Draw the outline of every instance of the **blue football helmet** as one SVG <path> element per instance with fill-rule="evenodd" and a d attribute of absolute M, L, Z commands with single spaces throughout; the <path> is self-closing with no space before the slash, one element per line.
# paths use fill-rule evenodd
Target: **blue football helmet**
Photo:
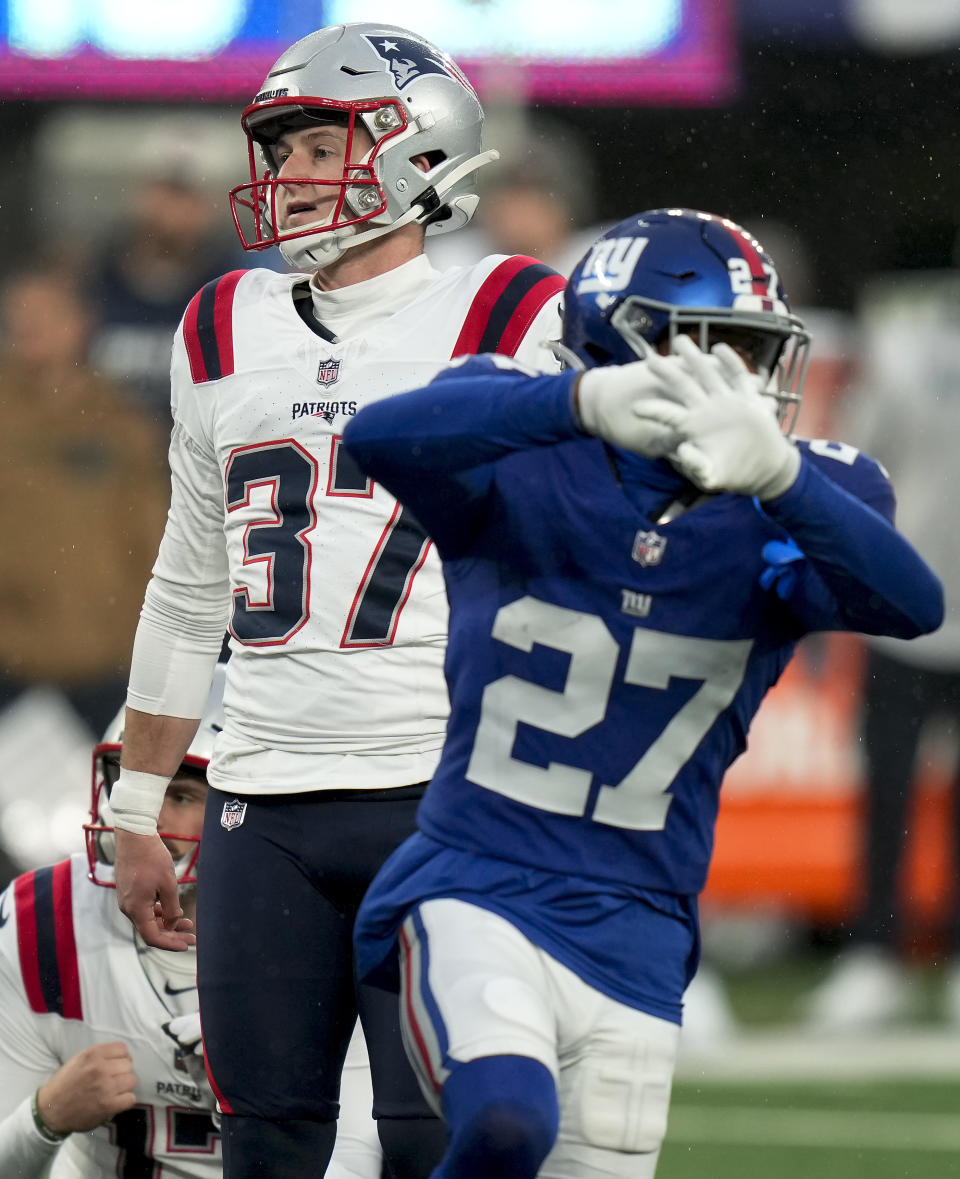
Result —
<path fill-rule="evenodd" d="M 799 318 L 791 313 L 773 260 L 746 230 L 726 218 L 688 209 L 657 209 L 627 218 L 601 236 L 575 268 L 566 287 L 560 359 L 576 368 L 633 362 L 653 351 L 670 352 L 677 333 L 690 334 L 703 351 L 720 341 L 730 344 L 765 381 L 764 392 L 777 400 L 780 421 L 788 431 L 797 419 L 809 356 L 810 338 Z"/>

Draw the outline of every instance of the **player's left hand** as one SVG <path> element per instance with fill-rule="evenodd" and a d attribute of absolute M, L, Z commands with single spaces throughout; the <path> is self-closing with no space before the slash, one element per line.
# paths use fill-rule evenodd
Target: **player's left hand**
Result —
<path fill-rule="evenodd" d="M 673 411 L 673 425 L 682 440 L 666 457 L 687 478 L 704 491 L 737 493 L 756 497 L 763 502 L 787 492 L 798 476 L 801 462 L 798 450 L 781 431 L 771 402 L 761 394 L 762 378 L 751 372 L 738 354 L 726 344 L 718 344 L 706 355 L 689 336 L 679 334 L 674 343 L 676 354 L 683 360 L 683 374 L 667 365 L 663 357 L 651 356 L 647 361 L 664 381 L 673 381 L 678 408 Z"/>
<path fill-rule="evenodd" d="M 677 444 L 677 436 L 671 425 L 671 414 L 680 409 L 672 403 L 670 385 L 644 360 L 621 365 L 613 365 L 589 369 L 579 374 L 574 387 L 574 410 L 584 433 L 600 437 L 612 444 L 650 458 L 660 457 Z M 674 357 L 667 358 L 666 369 L 680 366 L 680 362 Z"/>
<path fill-rule="evenodd" d="M 169 950 L 185 950 L 196 943 L 192 921 L 185 917 L 180 903 L 178 883 L 171 855 L 159 835 L 141 835 L 116 828 L 116 890 L 119 908 L 133 923 L 145 941 L 150 945 Z"/>

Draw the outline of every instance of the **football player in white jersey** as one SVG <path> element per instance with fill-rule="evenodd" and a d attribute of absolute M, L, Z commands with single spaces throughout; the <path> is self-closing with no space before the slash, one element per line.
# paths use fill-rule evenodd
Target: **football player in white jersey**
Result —
<path fill-rule="evenodd" d="M 232 636 L 223 728 L 213 752 L 204 836 L 199 985 L 209 1072 L 223 1113 L 224 1166 L 229 1179 L 323 1173 L 335 1136 L 340 1069 L 358 1010 L 369 1046 L 380 1138 L 394 1179 L 427 1177 L 442 1154 L 444 1131 L 424 1101 L 404 1055 L 395 1006 L 385 994 L 355 984 L 351 932 L 359 902 L 381 862 L 413 829 L 416 806 L 439 757 L 448 709 L 443 670 L 448 608 L 438 561 L 419 523 L 384 490 L 361 474 L 339 444 L 345 423 L 365 404 L 427 381 L 455 355 L 496 351 L 536 365 L 549 356 L 540 345 L 558 334 L 561 277 L 531 258 L 498 256 L 438 274 L 422 252 L 424 234 L 454 230 L 468 222 L 476 206 L 475 172 L 497 155 L 481 146 L 482 111 L 472 87 L 445 53 L 408 30 L 377 23 L 322 28 L 296 43 L 279 59 L 241 120 L 249 145 L 250 178 L 231 192 L 234 220 L 246 249 L 279 245 L 295 274 L 259 269 L 228 274 L 197 292 L 175 337 L 172 364 L 171 510 L 134 643 L 122 772 L 114 792 L 119 904 L 151 946 L 185 950 L 192 942 L 191 923 L 180 907 L 171 858 L 155 828 L 163 793 L 193 735 L 225 625 Z"/>
<path fill-rule="evenodd" d="M 67 1179 L 96 1176 L 158 1175 L 214 1179 L 222 1173 L 213 1094 L 191 1055 L 199 1038 L 195 954 L 177 955 L 147 945 L 118 911 L 113 896 L 113 838 L 107 792 L 118 771 L 120 716 L 95 749 L 91 820 L 86 824 L 87 854 L 19 876 L 0 896 L 0 1175 L 28 1179 Z M 196 862 L 207 788 L 203 774 L 221 712 L 222 677 L 216 678 L 204 720 L 166 792 L 159 821 L 166 845 L 175 859 L 183 910 L 191 914 L 195 905 Z"/>
<path fill-rule="evenodd" d="M 118 773 L 123 721 L 122 710 L 94 750 L 91 816 L 85 827 L 87 854 L 18 877 L 0 897 L 0 1175 L 10 1179 L 148 1176 L 220 1178 L 222 1163 L 214 1098 L 204 1073 L 194 953 L 176 954 L 147 946 L 120 913 L 107 889 L 114 888 L 113 846 L 115 833 L 107 794 Z M 159 822 L 176 863 L 184 912 L 194 913 L 197 857 L 207 785 L 205 775 L 215 733 L 222 728 L 224 666 L 216 668 L 205 715 L 179 770 L 167 790 Z M 364 1039 L 357 1028 L 350 1043 L 342 1084 L 343 1107 L 336 1147 L 327 1174 L 334 1179 L 380 1179 L 382 1155 L 370 1112 L 372 1092 Z"/>

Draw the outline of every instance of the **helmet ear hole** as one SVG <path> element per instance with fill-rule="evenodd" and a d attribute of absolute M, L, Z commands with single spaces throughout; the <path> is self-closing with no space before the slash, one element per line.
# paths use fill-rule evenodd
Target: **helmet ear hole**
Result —
<path fill-rule="evenodd" d="M 589 357 L 593 365 L 598 367 L 606 365 L 610 363 L 614 360 L 612 353 L 592 341 L 588 341 L 584 343 L 583 349 Z"/>

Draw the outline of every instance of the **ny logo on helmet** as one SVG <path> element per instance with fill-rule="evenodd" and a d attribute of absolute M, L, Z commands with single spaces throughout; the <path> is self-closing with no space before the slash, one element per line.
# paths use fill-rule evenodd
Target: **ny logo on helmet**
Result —
<path fill-rule="evenodd" d="M 597 294 L 597 304 L 602 307 L 613 301 L 615 293 L 624 290 L 630 282 L 639 259 L 650 239 L 640 237 L 603 239 L 595 244 L 583 265 L 581 277 L 576 288 L 577 295 Z"/>
<path fill-rule="evenodd" d="M 425 75 L 435 74 L 451 76 L 473 92 L 469 82 L 456 65 L 438 50 L 418 40 L 397 36 L 371 37 L 367 35 L 366 39 L 378 54 L 388 65 L 393 75 L 398 90 L 402 90 L 413 81 Z"/>

